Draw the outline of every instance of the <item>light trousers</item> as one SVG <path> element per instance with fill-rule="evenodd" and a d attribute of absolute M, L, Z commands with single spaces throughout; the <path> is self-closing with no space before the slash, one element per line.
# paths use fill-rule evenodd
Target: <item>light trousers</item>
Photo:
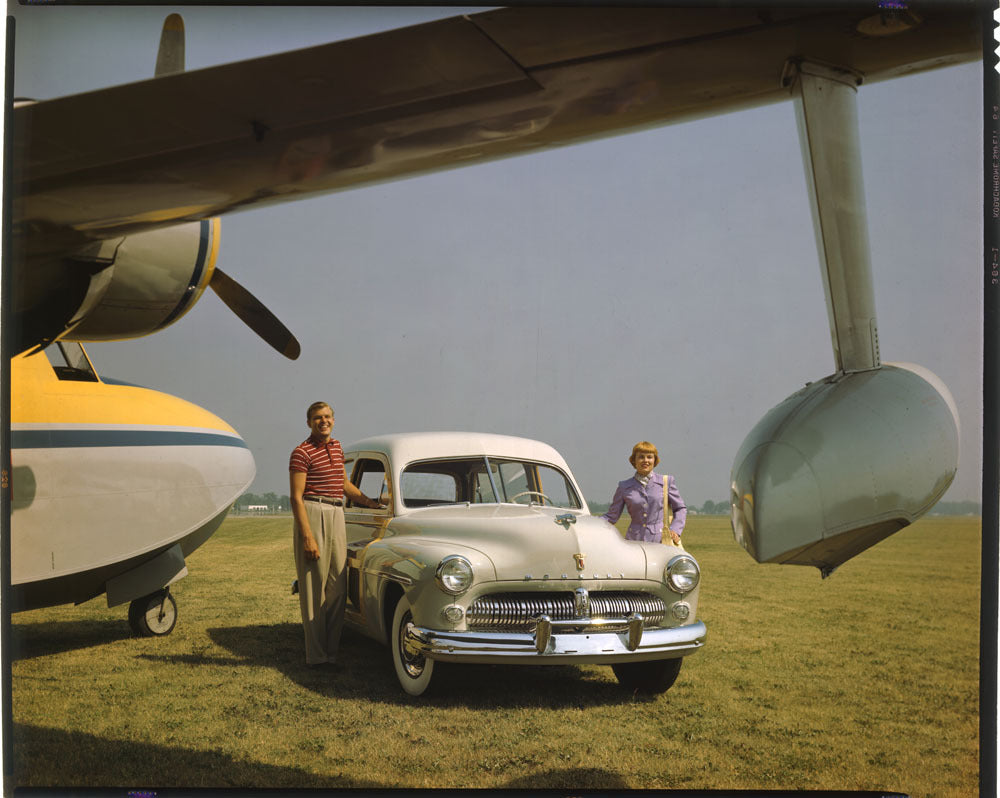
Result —
<path fill-rule="evenodd" d="M 298 523 L 294 523 L 293 549 L 298 579 L 300 607 L 304 632 L 306 661 L 310 665 L 336 661 L 346 605 L 347 576 L 346 571 L 346 532 L 343 507 L 305 501 L 306 514 L 320 554 L 318 560 L 306 560 Z"/>

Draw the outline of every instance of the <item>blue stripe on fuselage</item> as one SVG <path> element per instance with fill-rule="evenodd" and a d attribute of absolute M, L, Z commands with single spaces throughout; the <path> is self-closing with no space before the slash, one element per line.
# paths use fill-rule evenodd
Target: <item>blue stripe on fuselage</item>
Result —
<path fill-rule="evenodd" d="M 238 437 L 206 432 L 167 430 L 11 430 L 11 449 L 75 448 L 154 446 L 225 446 L 248 448 L 245 442 Z"/>

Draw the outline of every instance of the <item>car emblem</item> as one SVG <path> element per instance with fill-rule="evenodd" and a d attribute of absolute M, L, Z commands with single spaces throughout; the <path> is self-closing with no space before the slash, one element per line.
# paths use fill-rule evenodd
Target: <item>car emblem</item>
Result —
<path fill-rule="evenodd" d="M 583 571 L 585 567 L 584 557 L 585 557 L 584 553 L 574 553 L 574 557 L 578 571 Z"/>

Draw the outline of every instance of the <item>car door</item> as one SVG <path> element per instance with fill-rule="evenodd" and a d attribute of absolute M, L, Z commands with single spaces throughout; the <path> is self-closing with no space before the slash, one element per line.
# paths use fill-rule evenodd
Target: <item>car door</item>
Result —
<path fill-rule="evenodd" d="M 348 594 L 349 608 L 364 614 L 360 586 L 365 547 L 382 536 L 384 529 L 391 517 L 392 492 L 386 457 L 378 453 L 361 453 L 353 456 L 352 461 L 346 465 L 352 483 L 366 496 L 379 499 L 386 509 L 372 509 L 359 506 L 345 497 L 345 517 L 347 548 Z"/>

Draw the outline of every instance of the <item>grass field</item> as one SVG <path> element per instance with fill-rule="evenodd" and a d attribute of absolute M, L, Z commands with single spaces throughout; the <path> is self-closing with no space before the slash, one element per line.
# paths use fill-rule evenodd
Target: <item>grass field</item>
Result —
<path fill-rule="evenodd" d="M 448 688 L 433 698 L 411 699 L 400 691 L 386 649 L 352 632 L 345 633 L 339 673 L 316 672 L 305 667 L 290 546 L 288 518 L 232 518 L 188 561 L 190 575 L 173 587 L 180 614 L 175 632 L 163 639 L 133 639 L 122 608 L 108 610 L 101 598 L 84 605 L 29 612 L 12 617 L 13 782 L 16 786 L 417 788 L 724 789 L 893 790 L 917 796 L 972 796 L 978 792 L 978 677 L 980 519 L 934 518 L 919 522 L 852 560 L 824 581 L 815 569 L 757 564 L 735 544 L 726 518 L 691 517 L 685 535 L 686 547 L 701 563 L 703 578 L 699 611 L 709 630 L 706 648 L 686 660 L 675 687 L 649 699 L 622 690 L 607 667 L 461 667 L 448 670 Z"/>

